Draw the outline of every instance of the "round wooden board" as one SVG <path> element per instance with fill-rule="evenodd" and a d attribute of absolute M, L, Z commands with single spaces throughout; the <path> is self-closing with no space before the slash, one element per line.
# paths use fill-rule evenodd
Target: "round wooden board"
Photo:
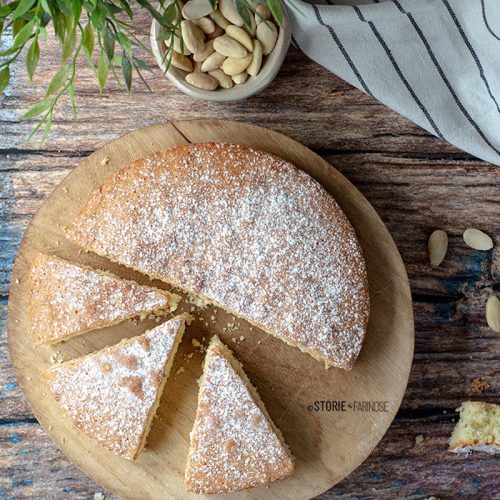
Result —
<path fill-rule="evenodd" d="M 8 322 L 9 348 L 18 380 L 40 423 L 65 454 L 80 468 L 104 487 L 126 498 L 200 498 L 183 492 L 183 475 L 197 399 L 197 379 L 201 373 L 202 354 L 192 346 L 191 337 L 202 339 L 216 332 L 233 350 L 262 397 L 275 423 L 279 427 L 297 460 L 297 471 L 291 478 L 271 484 L 269 488 L 259 488 L 232 495 L 236 498 L 308 498 L 324 492 L 358 467 L 372 451 L 383 436 L 398 410 L 408 379 L 413 355 L 414 333 L 411 295 L 405 268 L 391 236 L 372 207 L 356 188 L 328 163 L 294 140 L 275 132 L 246 123 L 208 121 L 186 121 L 154 126 L 125 135 L 102 148 L 83 161 L 54 191 L 32 220 L 21 244 L 13 272 L 10 294 Z M 195 312 L 196 321 L 189 327 L 177 355 L 143 454 L 134 462 L 121 459 L 102 449 L 73 426 L 42 384 L 40 374 L 57 360 L 69 360 L 141 332 L 155 324 L 149 320 L 136 324 L 129 322 L 76 338 L 53 348 L 35 347 L 30 343 L 26 280 L 33 252 L 40 251 L 110 270 L 124 277 L 148 284 L 147 278 L 92 254 L 83 253 L 65 240 L 62 229 L 69 224 L 92 190 L 120 168 L 149 153 L 186 143 L 208 141 L 231 142 L 258 148 L 283 157 L 314 177 L 335 197 L 351 221 L 361 242 L 367 262 L 370 289 L 371 311 L 367 338 L 355 367 L 351 372 L 335 369 L 327 370 L 311 357 L 214 308 Z M 333 411 L 333 405 L 316 412 L 315 401 L 345 401 L 345 411 Z M 383 402 L 386 411 L 360 411 L 360 403 Z M 167 285 L 153 281 L 155 286 L 168 289 Z M 183 308 L 189 311 L 192 306 L 187 303 Z"/>

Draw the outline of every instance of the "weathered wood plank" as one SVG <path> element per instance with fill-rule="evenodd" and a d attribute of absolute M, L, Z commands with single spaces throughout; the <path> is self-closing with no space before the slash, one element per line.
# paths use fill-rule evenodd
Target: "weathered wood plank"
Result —
<path fill-rule="evenodd" d="M 455 414 L 440 414 L 434 416 L 414 419 L 397 418 L 375 451 L 361 467 L 334 488 L 318 498 L 324 499 L 335 498 L 357 499 L 386 498 L 426 498 L 434 495 L 440 498 L 454 498 L 461 496 L 472 498 L 493 498 L 500 478 L 495 471 L 496 459 L 485 454 L 476 454 L 470 457 L 455 456 L 447 451 L 447 441 L 454 424 Z M 66 460 L 36 423 L 28 422 L 0 425 L 0 464 L 4 472 L 0 481 L 0 496 L 7 498 L 11 495 L 17 498 L 92 498 L 95 493 L 104 491 Z M 106 498 L 115 498 L 107 494 Z"/>

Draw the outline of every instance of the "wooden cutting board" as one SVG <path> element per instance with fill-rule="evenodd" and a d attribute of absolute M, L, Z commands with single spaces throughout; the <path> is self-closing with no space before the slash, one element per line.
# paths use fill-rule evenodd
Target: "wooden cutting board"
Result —
<path fill-rule="evenodd" d="M 281 134 L 246 123 L 206 120 L 175 122 L 135 131 L 112 142 L 85 159 L 54 191 L 35 215 L 26 232 L 16 260 L 11 283 L 8 322 L 9 347 L 17 378 L 40 423 L 60 448 L 76 465 L 106 488 L 126 498 L 200 498 L 183 492 L 183 475 L 197 399 L 197 379 L 201 373 L 202 353 L 191 344 L 192 336 L 205 343 L 216 332 L 233 350 L 262 397 L 275 423 L 279 427 L 297 460 L 296 475 L 269 486 L 231 495 L 235 498 L 309 498 L 328 489 L 350 473 L 369 455 L 383 436 L 398 410 L 408 380 L 413 353 L 414 331 L 411 296 L 405 268 L 391 236 L 372 207 L 356 188 L 328 163 L 299 143 Z M 122 338 L 138 334 L 156 324 L 152 321 L 128 322 L 76 338 L 55 347 L 33 347 L 30 341 L 26 280 L 33 252 L 40 251 L 99 267 L 144 284 L 149 283 L 147 278 L 97 256 L 83 253 L 64 239 L 63 231 L 92 191 L 118 169 L 149 153 L 189 142 L 231 142 L 258 148 L 282 157 L 312 175 L 335 197 L 351 221 L 361 242 L 367 262 L 370 289 L 371 311 L 368 333 L 359 359 L 351 372 L 333 368 L 329 370 L 309 356 L 213 307 L 201 311 L 186 300 L 181 309 L 192 312 L 196 317 L 181 345 L 149 436 L 147 448 L 137 461 L 129 462 L 101 449 L 73 426 L 47 391 L 40 379 L 41 372 L 60 360 L 65 361 L 117 342 Z M 167 285 L 153 281 L 154 286 L 170 289 Z"/>

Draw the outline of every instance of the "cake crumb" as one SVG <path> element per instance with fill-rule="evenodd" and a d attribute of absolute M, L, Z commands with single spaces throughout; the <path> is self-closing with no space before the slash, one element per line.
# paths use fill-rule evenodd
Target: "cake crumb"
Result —
<path fill-rule="evenodd" d="M 472 381 L 472 392 L 477 393 L 481 393 L 485 390 L 490 387 L 490 383 L 489 385 L 485 380 L 479 377 Z"/>
<path fill-rule="evenodd" d="M 69 190 L 68 189 L 65 185 L 63 188 L 63 191 L 66 193 L 68 193 Z"/>
<path fill-rule="evenodd" d="M 244 341 L 246 337 L 244 336 L 240 336 L 239 340 L 242 341 Z"/>
<path fill-rule="evenodd" d="M 15 284 L 20 284 L 20 280 L 18 279 L 16 279 L 15 282 Z"/>
<path fill-rule="evenodd" d="M 195 347 L 199 347 L 201 345 L 199 341 L 195 338 L 192 338 L 191 342 L 194 348 Z"/>
<path fill-rule="evenodd" d="M 53 428 L 53 426 L 51 425 L 49 425 L 48 429 L 50 432 Z"/>
<path fill-rule="evenodd" d="M 184 372 L 185 372 L 185 371 L 184 367 L 180 367 L 176 372 L 176 375 L 178 375 Z"/>
<path fill-rule="evenodd" d="M 101 163 L 100 161 L 101 166 L 105 166 L 109 163 L 110 159 L 109 157 L 104 157 L 101 161 Z"/>
<path fill-rule="evenodd" d="M 216 318 L 213 314 L 210 318 L 212 322 L 215 321 Z"/>
<path fill-rule="evenodd" d="M 415 437 L 415 445 L 419 445 L 423 442 L 424 438 L 425 437 L 421 434 L 420 434 Z"/>

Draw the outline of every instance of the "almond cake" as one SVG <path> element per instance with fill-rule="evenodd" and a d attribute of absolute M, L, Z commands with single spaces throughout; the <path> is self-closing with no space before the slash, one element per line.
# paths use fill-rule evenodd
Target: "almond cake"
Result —
<path fill-rule="evenodd" d="M 46 371 L 44 375 L 51 393 L 64 410 L 75 426 L 103 447 L 115 454 L 128 459 L 135 459 L 142 451 L 167 378 L 169 374 L 175 353 L 184 331 L 184 318 L 179 316 L 156 327 L 139 336 L 124 340 L 116 345 L 68 362 Z"/>
<path fill-rule="evenodd" d="M 366 267 L 361 248 L 352 226 L 332 196 L 310 176 L 279 157 L 242 146 L 217 143 L 183 145 L 150 155 L 117 172 L 94 192 L 66 231 L 67 238 L 81 247 L 196 295 L 249 322 L 331 366 L 351 369 L 360 351 L 368 323 L 369 303 Z"/>
<path fill-rule="evenodd" d="M 271 420 L 256 390 L 251 384 L 238 361 L 234 357 L 231 352 L 215 335 L 211 341 L 205 359 L 194 426 L 190 436 L 190 446 L 185 475 L 185 486 L 188 491 L 206 494 L 227 493 L 252 487 L 266 485 L 271 482 L 291 475 L 294 470 L 294 460 L 284 441 L 282 436 Z"/>
<path fill-rule="evenodd" d="M 29 302 L 32 338 L 35 344 L 52 344 L 92 330 L 109 326 L 124 320 L 138 316 L 144 317 L 153 312 L 172 311 L 176 308 L 180 297 L 165 291 L 153 288 L 122 279 L 109 273 L 92 269 L 69 262 L 51 255 L 37 254 L 33 260 L 29 278 Z"/>

